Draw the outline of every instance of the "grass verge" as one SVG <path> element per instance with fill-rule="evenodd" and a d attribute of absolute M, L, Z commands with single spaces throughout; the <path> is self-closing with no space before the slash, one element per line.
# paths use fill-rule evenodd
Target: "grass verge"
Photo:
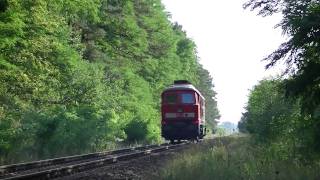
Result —
<path fill-rule="evenodd" d="M 267 148 L 253 145 L 248 137 L 224 137 L 222 138 L 217 138 L 214 143 L 205 143 L 205 145 L 195 146 L 182 154 L 178 155 L 178 157 L 167 165 L 163 171 L 161 179 L 168 179 L 172 180 L 179 179 L 187 180 L 226 179 L 232 180 L 235 179 L 260 179 L 264 180 L 277 179 L 304 179 L 320 179 L 320 167 L 319 163 L 302 164 L 295 160 L 291 159 L 280 158 L 275 154 L 267 150 Z"/>

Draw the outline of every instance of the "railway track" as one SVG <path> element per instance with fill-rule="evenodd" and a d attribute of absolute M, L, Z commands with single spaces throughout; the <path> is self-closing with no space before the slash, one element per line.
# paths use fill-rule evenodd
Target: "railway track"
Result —
<path fill-rule="evenodd" d="M 91 169 L 97 168 L 118 162 L 136 158 L 147 155 L 152 153 L 165 151 L 181 147 L 190 143 L 186 142 L 181 142 L 183 143 L 173 144 L 149 145 L 130 148 L 121 149 L 113 151 L 100 152 L 82 155 L 71 156 L 59 158 L 17 164 L 10 165 L 0 166 L 0 179 L 7 180 L 30 179 L 52 179 L 60 177 L 66 176 Z"/>

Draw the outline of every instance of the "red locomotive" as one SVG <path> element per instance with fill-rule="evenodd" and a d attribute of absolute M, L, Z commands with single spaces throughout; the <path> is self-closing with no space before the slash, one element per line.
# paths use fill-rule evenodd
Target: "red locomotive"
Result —
<path fill-rule="evenodd" d="M 163 91 L 161 95 L 162 102 L 161 103 L 161 107 L 162 119 L 161 123 L 162 127 L 162 136 L 167 140 L 174 142 L 174 140 L 197 140 L 201 139 L 205 136 L 206 132 L 205 123 L 205 98 L 201 94 L 192 84 L 185 80 L 176 80 L 174 84 L 170 86 Z"/>

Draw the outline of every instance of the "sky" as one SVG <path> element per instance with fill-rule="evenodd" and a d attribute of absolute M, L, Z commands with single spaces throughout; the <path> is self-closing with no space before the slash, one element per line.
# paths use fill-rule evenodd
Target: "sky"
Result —
<path fill-rule="evenodd" d="M 221 115 L 220 121 L 230 121 L 236 123 L 240 120 L 241 116 L 248 99 L 249 92 L 262 78 L 281 73 L 281 68 L 269 70 L 264 69 L 266 62 L 260 61 L 266 56 L 276 50 L 281 43 L 285 41 L 280 28 L 275 29 L 274 26 L 281 20 L 281 16 L 267 17 L 256 16 L 256 12 L 242 9 L 243 0 L 161 0 L 167 10 L 171 15 L 171 21 L 181 24 L 189 37 L 196 43 L 198 55 L 200 58 L 200 62 L 210 73 L 213 78 L 214 89 L 217 93 L 218 108 Z"/>

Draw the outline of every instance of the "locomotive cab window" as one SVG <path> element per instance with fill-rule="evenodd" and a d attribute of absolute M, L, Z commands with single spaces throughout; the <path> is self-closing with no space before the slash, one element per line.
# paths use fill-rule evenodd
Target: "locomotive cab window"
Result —
<path fill-rule="evenodd" d="M 195 99 L 193 94 L 189 93 L 184 93 L 182 94 L 181 95 L 181 100 L 183 104 L 191 104 L 195 103 Z"/>
<path fill-rule="evenodd" d="M 164 97 L 164 102 L 169 104 L 173 104 L 177 103 L 177 98 L 178 100 L 177 94 L 166 94 Z"/>

